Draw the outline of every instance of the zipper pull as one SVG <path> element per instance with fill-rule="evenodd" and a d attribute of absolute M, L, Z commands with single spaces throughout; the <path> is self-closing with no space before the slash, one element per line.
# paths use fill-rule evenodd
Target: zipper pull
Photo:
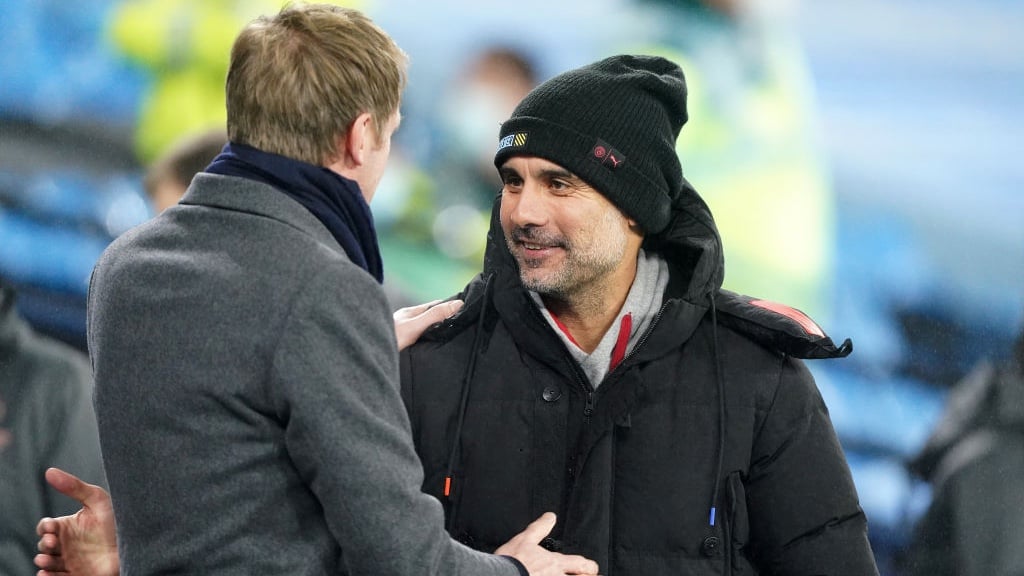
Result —
<path fill-rule="evenodd" d="M 594 393 L 591 389 L 587 391 L 585 408 L 583 413 L 587 422 L 589 422 L 590 417 L 594 411 Z"/>

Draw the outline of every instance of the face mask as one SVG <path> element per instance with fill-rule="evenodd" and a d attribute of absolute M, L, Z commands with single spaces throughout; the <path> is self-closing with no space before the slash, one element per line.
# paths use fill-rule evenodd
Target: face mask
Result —
<path fill-rule="evenodd" d="M 458 155 L 467 158 L 474 158 L 485 164 L 489 164 L 493 156 L 501 124 L 511 113 L 506 103 L 507 98 L 494 88 L 478 84 L 472 84 L 455 93 L 448 101 L 445 111 L 444 120 L 447 137 L 451 140 L 446 144 Z"/>

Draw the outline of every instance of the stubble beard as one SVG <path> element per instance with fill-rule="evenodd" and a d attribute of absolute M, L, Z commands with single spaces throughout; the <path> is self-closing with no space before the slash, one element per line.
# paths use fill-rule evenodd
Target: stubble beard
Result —
<path fill-rule="evenodd" d="M 506 237 L 506 241 L 520 268 L 520 280 L 525 289 L 538 293 L 543 297 L 573 303 L 595 297 L 602 293 L 602 282 L 621 262 L 625 254 L 627 239 L 610 213 L 586 232 L 590 235 L 574 242 L 564 237 L 549 237 L 535 230 L 519 228 Z M 516 239 L 536 240 L 547 245 L 556 245 L 563 249 L 563 261 L 547 274 L 541 273 L 546 260 L 525 257 L 521 246 L 517 245 Z M 529 274 L 536 269 L 540 274 Z"/>

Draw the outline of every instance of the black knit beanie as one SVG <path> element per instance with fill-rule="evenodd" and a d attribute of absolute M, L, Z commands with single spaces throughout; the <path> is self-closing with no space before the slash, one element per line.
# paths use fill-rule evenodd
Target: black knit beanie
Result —
<path fill-rule="evenodd" d="M 648 233 L 658 233 L 668 224 L 671 204 L 685 182 L 674 144 L 687 119 L 685 79 L 682 70 L 674 63 L 661 57 L 618 55 L 559 75 L 539 85 L 524 98 L 501 128 L 495 164 L 499 169 L 511 156 L 526 155 L 544 158 L 572 172 L 604 195 Z"/>

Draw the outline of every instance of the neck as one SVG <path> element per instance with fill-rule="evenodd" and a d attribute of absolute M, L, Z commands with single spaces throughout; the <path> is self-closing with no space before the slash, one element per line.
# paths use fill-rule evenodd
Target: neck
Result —
<path fill-rule="evenodd" d="M 622 307 L 628 295 L 637 271 L 635 256 L 628 266 L 624 266 L 613 276 L 580 288 L 568 296 L 540 295 L 546 308 L 561 322 L 580 348 L 589 354 L 595 349 L 611 326 Z"/>

